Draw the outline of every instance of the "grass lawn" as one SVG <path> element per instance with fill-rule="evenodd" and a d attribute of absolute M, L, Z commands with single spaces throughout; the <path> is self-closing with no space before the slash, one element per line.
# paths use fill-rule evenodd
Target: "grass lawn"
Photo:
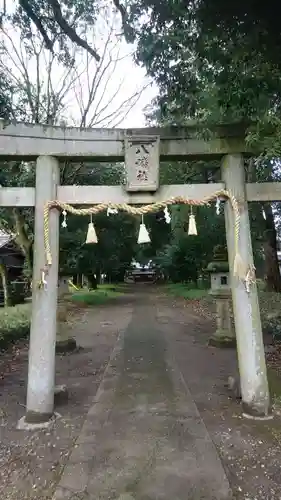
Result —
<path fill-rule="evenodd" d="M 208 297 L 208 289 L 192 288 L 189 284 L 179 283 L 171 283 L 167 285 L 165 285 L 165 288 L 169 294 L 173 295 L 175 297 L 181 297 L 188 300 L 199 300 L 203 298 Z"/>
<path fill-rule="evenodd" d="M 118 291 L 114 285 L 100 285 L 97 290 L 90 290 L 92 291 L 85 290 L 77 291 L 72 294 L 71 298 L 73 302 L 88 305 L 98 305 L 103 304 L 114 299 L 123 295 L 122 292 Z"/>
<path fill-rule="evenodd" d="M 97 290 L 100 291 L 120 291 L 120 289 L 122 285 L 122 283 L 118 284 L 114 283 L 107 283 L 103 284 L 99 284 Z"/>
<path fill-rule="evenodd" d="M 164 286 L 165 290 L 171 295 L 177 297 L 181 297 L 187 299 L 199 299 L 207 298 L 209 290 L 200 288 L 192 288 L 192 284 L 178 283 L 170 283 Z M 272 314 L 276 313 L 276 314 L 280 313 L 280 320 L 281 318 L 281 293 L 271 292 L 266 292 L 260 289 L 258 291 L 261 315 L 263 319 Z"/>

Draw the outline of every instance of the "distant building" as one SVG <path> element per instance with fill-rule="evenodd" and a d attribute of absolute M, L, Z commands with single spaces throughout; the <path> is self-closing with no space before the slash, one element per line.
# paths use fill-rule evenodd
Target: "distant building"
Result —
<path fill-rule="evenodd" d="M 156 276 L 152 261 L 150 261 L 145 265 L 140 264 L 139 262 L 133 261 L 132 260 L 131 268 L 126 271 L 125 277 L 125 281 L 130 282 L 152 282 L 155 280 Z"/>
<path fill-rule="evenodd" d="M 5 265 L 7 273 L 7 280 L 10 285 L 16 282 L 23 282 L 23 277 L 22 279 L 24 263 L 25 258 L 21 250 L 16 243 L 14 235 L 7 233 L 0 229 L 0 263 Z M 0 305 L 4 304 L 4 296 L 2 284 L 2 280 L 0 278 Z M 22 296 L 21 292 L 18 297 Z M 17 302 L 21 302 L 20 298 Z"/>

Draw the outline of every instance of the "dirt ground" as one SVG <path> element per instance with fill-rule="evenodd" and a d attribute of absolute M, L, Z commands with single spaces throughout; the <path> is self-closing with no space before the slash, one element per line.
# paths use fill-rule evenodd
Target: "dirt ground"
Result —
<path fill-rule="evenodd" d="M 75 338 L 80 349 L 73 353 L 64 355 L 58 355 L 56 361 L 56 384 L 66 384 L 69 389 L 69 401 L 55 409 L 62 416 L 57 421 L 53 429 L 47 431 L 25 432 L 16 430 L 17 421 L 24 415 L 25 408 L 28 350 L 27 342 L 22 342 L 1 355 L 0 370 L 1 375 L 0 388 L 0 498 L 17 500 L 30 499 L 43 500 L 51 498 L 69 454 L 80 432 L 83 422 L 101 381 L 106 366 L 119 334 L 126 328 L 131 317 L 132 307 L 129 300 L 121 307 L 116 305 L 104 306 L 98 308 L 77 309 L 72 324 L 71 333 Z"/>
<path fill-rule="evenodd" d="M 231 486 L 234 498 L 238 500 L 276 500 L 281 498 L 281 477 L 280 473 L 281 453 L 281 428 L 280 409 L 276 406 L 274 419 L 270 421 L 254 421 L 243 418 L 241 414 L 241 406 L 239 401 L 233 399 L 229 394 L 226 384 L 228 376 L 235 373 L 237 364 L 235 349 L 219 349 L 206 346 L 210 331 L 214 331 L 214 316 L 210 304 L 197 301 L 182 304 L 181 300 L 175 300 L 173 306 L 170 310 L 171 317 L 177 317 L 177 321 L 183 325 L 182 331 L 174 329 L 170 331 L 171 347 L 174 351 L 176 360 L 211 437 L 218 451 Z M 164 313 L 163 331 L 169 332 L 169 319 L 167 322 L 167 309 Z"/>
<path fill-rule="evenodd" d="M 24 414 L 25 406 L 28 346 L 26 342 L 22 342 L 1 355 L 0 368 L 1 379 L 0 386 L 0 492 L 2 499 L 25 500 L 30 499 L 51 500 L 54 491 L 102 379 L 103 373 L 119 335 L 126 330 L 133 316 L 134 309 L 138 307 L 138 294 L 121 297 L 114 304 L 78 310 L 72 326 L 72 332 L 81 348 L 73 353 L 57 357 L 57 370 L 56 379 L 58 384 L 67 384 L 69 391 L 69 401 L 55 409 L 61 416 L 50 431 L 26 432 L 16 430 L 17 421 Z M 208 304 L 196 301 L 185 302 L 180 299 L 166 298 L 160 289 L 148 289 L 147 307 L 154 307 L 169 348 L 198 409 L 209 434 L 217 449 L 235 498 L 239 500 L 281 499 L 281 477 L 280 473 L 281 453 L 281 418 L 277 412 L 273 421 L 253 422 L 242 418 L 240 403 L 230 397 L 226 385 L 228 375 L 234 373 L 236 366 L 236 355 L 233 349 L 222 350 L 208 347 L 207 341 L 214 328 L 214 317 Z"/>

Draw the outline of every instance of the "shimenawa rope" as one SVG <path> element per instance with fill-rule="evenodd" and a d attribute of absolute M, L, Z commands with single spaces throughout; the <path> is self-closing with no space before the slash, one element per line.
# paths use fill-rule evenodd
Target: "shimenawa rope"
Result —
<path fill-rule="evenodd" d="M 238 203 L 235 197 L 229 191 L 223 190 L 219 190 L 201 200 L 188 199 L 180 196 L 170 198 L 164 201 L 158 202 L 140 207 L 135 207 L 125 203 L 121 204 L 107 203 L 100 204 L 87 208 L 78 209 L 70 205 L 56 200 L 47 202 L 44 208 L 44 241 L 46 262 L 46 266 L 44 270 L 44 277 L 48 273 L 48 269 L 52 264 L 52 258 L 50 244 L 49 218 L 50 210 L 55 208 L 76 215 L 94 215 L 110 208 L 126 212 L 133 215 L 142 215 L 159 211 L 169 205 L 184 204 L 194 206 L 200 206 L 207 205 L 211 202 L 219 198 L 224 198 L 230 201 L 234 216 L 234 255 L 233 274 L 245 281 L 248 270 L 239 253 L 240 216 Z"/>

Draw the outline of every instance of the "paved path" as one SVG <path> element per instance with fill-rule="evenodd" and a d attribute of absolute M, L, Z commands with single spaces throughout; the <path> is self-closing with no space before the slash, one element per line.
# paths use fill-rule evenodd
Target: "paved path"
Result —
<path fill-rule="evenodd" d="M 229 484 L 215 448 L 201 419 L 195 404 L 169 349 L 156 309 L 152 304 L 153 295 L 148 298 L 140 294 L 140 300 L 134 303 L 134 309 L 132 319 L 123 337 L 119 339 L 101 385 L 86 419 L 75 447 L 65 468 L 53 500 L 85 500 L 89 499 L 98 500 L 222 500 L 231 498 Z M 169 308 L 168 300 L 161 308 Z M 171 327 L 176 328 L 175 322 Z"/>

